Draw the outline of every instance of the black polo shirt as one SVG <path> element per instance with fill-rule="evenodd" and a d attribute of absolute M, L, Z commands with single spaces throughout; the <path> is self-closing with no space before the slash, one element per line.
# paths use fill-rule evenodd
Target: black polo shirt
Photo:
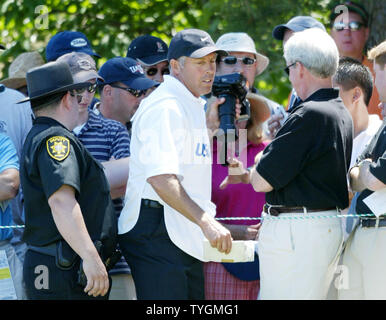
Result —
<path fill-rule="evenodd" d="M 23 149 L 20 167 L 20 178 L 24 196 L 25 216 L 25 229 L 23 240 L 28 244 L 38 246 L 48 245 L 62 238 L 55 224 L 47 199 L 63 185 L 69 185 L 75 189 L 76 199 L 80 206 L 86 227 L 92 240 L 102 240 L 106 247 L 105 254 L 115 249 L 117 229 L 117 220 L 112 202 L 108 183 L 101 164 L 95 160 L 79 140 L 67 129 L 54 119 L 46 117 L 38 117 L 34 122 L 33 126 L 26 139 Z"/>
<path fill-rule="evenodd" d="M 305 206 L 309 208 L 320 209 L 335 207 L 344 208 L 348 206 L 347 172 L 350 164 L 353 136 L 353 125 L 351 116 L 338 95 L 340 91 L 333 89 L 320 89 L 300 104 L 292 109 L 287 120 L 277 134 L 275 139 L 267 146 L 257 167 L 258 173 L 273 186 L 273 191 L 266 193 L 266 202 L 273 205 L 296 206 Z"/>
<path fill-rule="evenodd" d="M 357 161 L 358 162 L 364 159 L 368 158 L 372 159 L 373 163 L 371 164 L 369 169 L 371 173 L 378 179 L 386 185 L 386 123 L 385 121 L 368 146 L 358 158 Z M 370 190 L 365 188 L 358 197 L 356 207 L 356 212 L 359 214 L 368 214 L 373 213 L 367 206 L 363 201 L 368 196 L 374 192 Z M 385 212 L 386 214 L 386 207 Z"/>

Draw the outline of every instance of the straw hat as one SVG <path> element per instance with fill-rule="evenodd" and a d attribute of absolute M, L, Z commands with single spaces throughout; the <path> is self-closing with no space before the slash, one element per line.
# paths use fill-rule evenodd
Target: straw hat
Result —
<path fill-rule="evenodd" d="M 26 81 L 26 74 L 28 70 L 35 67 L 40 66 L 44 64 L 44 60 L 37 51 L 32 52 L 26 52 L 19 55 L 15 59 L 11 64 L 8 71 L 9 77 L 0 81 L 0 83 L 4 85 L 9 88 L 16 89 L 26 86 L 27 82 Z"/>

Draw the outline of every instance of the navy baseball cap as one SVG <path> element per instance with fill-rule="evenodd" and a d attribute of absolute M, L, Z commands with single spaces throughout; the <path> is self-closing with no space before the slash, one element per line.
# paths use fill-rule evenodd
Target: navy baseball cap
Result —
<path fill-rule="evenodd" d="M 131 58 L 125 57 L 115 57 L 105 62 L 99 70 L 99 74 L 104 80 L 104 84 L 110 84 L 116 82 L 122 82 L 130 88 L 137 90 L 146 90 L 152 87 L 159 85 L 159 83 L 150 79 L 146 77 L 144 72 L 141 66 L 138 62 Z"/>
<path fill-rule="evenodd" d="M 143 35 L 134 39 L 128 47 L 127 56 L 134 59 L 147 66 L 154 65 L 163 61 L 167 61 L 168 46 L 162 39 L 149 35 Z"/>
<path fill-rule="evenodd" d="M 201 58 L 211 53 L 215 52 L 221 55 L 229 55 L 226 51 L 218 49 L 212 39 L 210 35 L 206 32 L 202 30 L 196 29 L 186 29 L 177 33 L 172 39 L 169 46 L 168 55 L 168 60 L 181 58 L 179 57 L 184 56 L 195 58 Z"/>
<path fill-rule="evenodd" d="M 365 8 L 360 4 L 352 1 L 335 1 L 332 5 L 330 16 L 330 22 L 334 22 L 335 18 L 341 14 L 343 13 L 343 11 L 341 7 L 338 6 L 346 6 L 348 11 L 356 13 L 361 16 L 366 27 L 368 25 L 369 17 L 369 15 Z"/>
<path fill-rule="evenodd" d="M 292 18 L 285 24 L 283 24 L 276 26 L 273 30 L 272 35 L 275 39 L 279 40 L 283 40 L 284 34 L 286 29 L 293 30 L 291 31 L 297 32 L 312 28 L 318 28 L 324 30 L 322 31 L 326 31 L 326 30 L 323 24 L 314 18 L 310 16 L 296 16 Z"/>
<path fill-rule="evenodd" d="M 100 58 L 98 54 L 94 52 L 90 43 L 86 36 L 83 33 L 75 31 L 62 31 L 53 36 L 49 41 L 46 47 L 46 58 L 47 62 L 54 61 L 59 57 L 65 54 L 72 52 L 81 52 Z"/>

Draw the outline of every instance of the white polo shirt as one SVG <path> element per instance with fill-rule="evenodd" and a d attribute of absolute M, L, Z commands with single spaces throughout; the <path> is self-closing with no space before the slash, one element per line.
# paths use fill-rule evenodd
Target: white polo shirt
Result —
<path fill-rule="evenodd" d="M 215 205 L 211 201 L 211 154 L 209 137 L 207 133 L 206 120 L 204 108 L 205 100 L 194 96 L 180 81 L 171 76 L 165 76 L 162 84 L 145 99 L 141 103 L 132 120 L 132 133 L 130 149 L 131 153 L 129 176 L 125 198 L 125 204 L 118 221 L 118 234 L 123 234 L 131 230 L 137 222 L 139 215 L 141 199 L 149 199 L 159 201 L 164 207 L 165 223 L 169 236 L 175 245 L 190 255 L 200 260 L 205 261 L 203 257 L 203 241 L 205 237 L 200 227 L 162 201 L 146 179 L 150 177 L 165 174 L 175 174 L 191 199 L 197 203 L 203 210 L 214 216 L 216 211 Z"/>

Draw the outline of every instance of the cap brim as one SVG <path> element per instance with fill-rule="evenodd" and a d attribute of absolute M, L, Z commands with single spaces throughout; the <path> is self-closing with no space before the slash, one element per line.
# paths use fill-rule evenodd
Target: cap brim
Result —
<path fill-rule="evenodd" d="M 125 84 L 129 87 L 136 90 L 146 90 L 152 87 L 159 85 L 159 83 L 158 82 L 145 77 L 139 77 L 130 81 L 120 81 Z"/>
<path fill-rule="evenodd" d="M 89 71 L 82 71 L 74 75 L 73 76 L 74 82 L 76 83 L 87 82 L 88 80 L 95 79 L 99 80 L 104 81 L 104 80 L 97 72 L 92 70 L 87 70 Z"/>
<path fill-rule="evenodd" d="M 91 84 L 87 82 L 82 82 L 84 83 L 79 83 L 73 84 L 56 89 L 39 95 L 32 97 L 28 97 L 24 99 L 17 102 L 17 104 L 23 103 L 29 101 L 31 101 L 39 99 L 53 95 L 57 93 L 69 91 L 71 90 L 84 88 L 89 86 Z"/>
<path fill-rule="evenodd" d="M 5 46 L 0 44 L 0 49 L 4 50 L 5 48 Z"/>
<path fill-rule="evenodd" d="M 20 88 L 24 86 L 26 86 L 26 78 L 7 78 L 1 81 L 0 80 L 0 84 L 2 84 L 6 87 L 13 89 L 17 89 Z"/>
<path fill-rule="evenodd" d="M 272 36 L 276 39 L 282 41 L 284 37 L 285 28 L 286 29 L 288 29 L 286 25 L 284 24 L 282 24 L 277 26 L 273 29 Z"/>
<path fill-rule="evenodd" d="M 271 115 L 271 112 L 269 107 L 268 104 L 263 96 L 250 92 L 248 92 L 246 97 L 250 103 L 251 109 L 251 117 L 253 117 L 255 122 L 257 122 L 257 123 L 266 121 Z"/>
<path fill-rule="evenodd" d="M 75 50 L 78 52 L 82 52 L 87 54 L 91 56 L 94 56 L 98 58 L 100 58 L 102 57 L 93 51 L 87 48 L 83 50 Z"/>
<path fill-rule="evenodd" d="M 138 61 L 142 64 L 146 66 L 149 66 L 157 64 L 164 61 L 168 61 L 167 56 L 165 55 L 155 55 L 153 56 L 145 57 L 141 58 L 137 58 Z"/>
<path fill-rule="evenodd" d="M 216 53 L 219 55 L 224 56 L 228 55 L 227 51 L 221 50 L 214 46 L 210 46 L 208 47 L 204 47 L 197 50 L 190 54 L 189 58 L 201 58 L 215 52 Z"/>

